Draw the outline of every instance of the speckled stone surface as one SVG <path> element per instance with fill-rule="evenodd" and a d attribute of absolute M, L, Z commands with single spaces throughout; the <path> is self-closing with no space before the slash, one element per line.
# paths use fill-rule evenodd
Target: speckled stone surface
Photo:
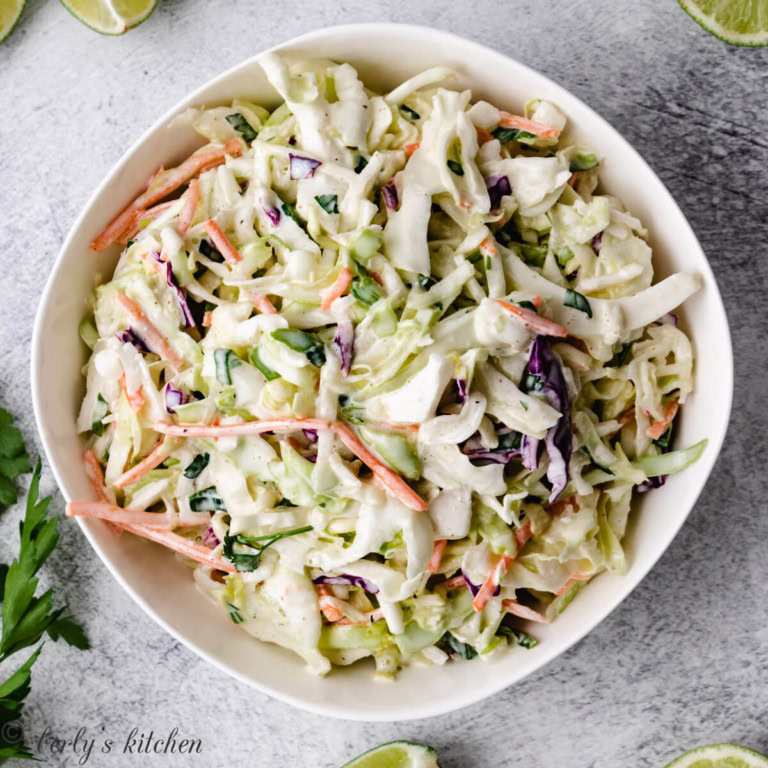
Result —
<path fill-rule="evenodd" d="M 121 38 L 102 38 L 77 22 L 55 1 L 30 0 L 18 29 L 0 49 L 0 286 L 0 400 L 17 415 L 31 445 L 40 452 L 30 406 L 28 362 L 33 318 L 42 285 L 62 240 L 91 191 L 127 147 L 155 118 L 197 85 L 262 48 L 320 26 L 356 21 L 389 20 L 433 25 L 471 37 L 539 69 L 584 99 L 623 133 L 663 179 L 691 221 L 712 264 L 727 305 L 735 345 L 736 385 L 733 419 L 722 456 L 695 510 L 667 553 L 631 597 L 583 641 L 540 672 L 488 702 L 445 717 L 404 724 L 356 724 L 304 714 L 233 681 L 186 650 L 146 617 L 108 574 L 75 525 L 63 522 L 61 542 L 44 574 L 86 625 L 94 648 L 86 654 L 49 642 L 36 666 L 26 721 L 33 745 L 52 766 L 78 765 L 70 745 L 62 755 L 50 754 L 44 734 L 72 740 L 81 726 L 97 743 L 88 766 L 331 767 L 380 742 L 403 737 L 438 746 L 445 768 L 584 768 L 658 768 L 687 746 L 731 740 L 768 752 L 768 507 L 766 503 L 768 338 L 766 333 L 768 278 L 768 143 L 766 139 L 768 50 L 734 49 L 707 35 L 670 0 L 561 0 L 369 2 L 365 0 L 250 1 L 163 0 L 150 21 Z M 124 754 L 124 741 L 134 727 L 158 736 L 178 727 L 181 736 L 201 739 L 203 753 L 193 756 Z M 0 560 L 8 561 L 16 545 L 16 510 L 0 521 Z M 116 743 L 108 756 L 97 751 L 107 737 Z M 50 474 L 45 474 L 45 490 L 55 492 Z M 55 495 L 54 510 L 62 512 L 62 497 Z"/>

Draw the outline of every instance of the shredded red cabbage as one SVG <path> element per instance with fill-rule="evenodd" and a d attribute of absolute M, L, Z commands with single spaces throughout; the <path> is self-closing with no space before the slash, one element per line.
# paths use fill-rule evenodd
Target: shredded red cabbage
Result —
<path fill-rule="evenodd" d="M 279 209 L 262 199 L 261 202 L 263 210 L 274 226 L 278 226 L 280 219 L 280 213 Z"/>
<path fill-rule="evenodd" d="M 177 406 L 182 405 L 195 399 L 195 398 L 179 389 L 174 388 L 171 384 L 167 384 L 165 391 L 165 399 L 166 411 L 170 414 L 174 414 Z"/>
<path fill-rule="evenodd" d="M 456 379 L 456 383 L 458 391 L 458 395 L 457 402 L 462 405 L 466 403 L 468 396 L 467 385 L 465 380 L 461 379 Z"/>
<path fill-rule="evenodd" d="M 196 324 L 189 306 L 187 300 L 185 293 L 176 281 L 172 270 L 172 266 L 170 260 L 166 264 L 166 280 L 168 285 L 172 290 L 182 314 L 184 321 L 184 326 L 188 328 L 195 328 Z"/>
<path fill-rule="evenodd" d="M 143 340 L 136 333 L 130 326 L 128 329 L 116 333 L 116 337 L 123 343 L 130 343 L 139 351 L 143 353 L 150 353 L 150 351 Z"/>
<path fill-rule="evenodd" d="M 568 483 L 568 468 L 572 447 L 572 436 L 570 410 L 570 400 L 560 361 L 552 350 L 548 340 L 545 336 L 538 335 L 533 342 L 529 359 L 521 384 L 521 389 L 525 392 L 533 394 L 540 393 L 546 398 L 547 402 L 561 414 L 556 424 L 548 430 L 545 439 L 545 444 L 549 458 L 547 476 L 552 488 L 548 502 L 553 503 Z"/>
<path fill-rule="evenodd" d="M 203 538 L 203 543 L 212 550 L 219 545 L 220 541 L 215 534 L 211 526 L 209 526 L 206 531 Z"/>
<path fill-rule="evenodd" d="M 313 583 L 317 584 L 346 585 L 359 587 L 372 594 L 376 594 L 380 591 L 377 586 L 368 580 L 362 577 L 347 574 L 335 575 L 331 575 L 323 574 L 313 579 Z"/>
<path fill-rule="evenodd" d="M 349 375 L 350 370 L 354 353 L 354 327 L 350 321 L 343 321 L 338 325 L 336 335 L 333 342 L 333 346 L 336 350 L 341 362 L 340 370 L 345 376 Z"/>
<path fill-rule="evenodd" d="M 480 586 L 473 584 L 464 571 L 462 569 L 462 576 L 468 588 L 473 596 L 476 596 L 480 589 Z M 493 593 L 494 597 L 499 595 L 501 591 L 501 586 L 498 584 Z"/>
<path fill-rule="evenodd" d="M 391 181 L 381 187 L 381 192 L 387 208 L 393 210 L 397 209 L 399 200 L 398 199 L 398 195 L 396 187 L 393 181 Z"/>
<path fill-rule="evenodd" d="M 309 178 L 313 176 L 315 171 L 322 163 L 316 160 L 291 153 L 289 153 L 290 178 L 293 180 L 299 180 Z"/>
<path fill-rule="evenodd" d="M 523 435 L 522 454 L 523 466 L 530 471 L 535 470 L 538 466 L 538 459 L 540 443 L 540 440 L 527 435 Z"/>
<path fill-rule="evenodd" d="M 504 196 L 508 196 L 512 194 L 511 186 L 507 175 L 500 175 L 487 178 L 485 181 L 490 201 L 490 205 L 491 209 L 498 209 Z"/>
<path fill-rule="evenodd" d="M 318 434 L 317 430 L 311 429 L 303 429 L 302 431 L 308 440 L 313 443 L 318 443 Z"/>
<path fill-rule="evenodd" d="M 603 232 L 599 232 L 598 234 L 594 236 L 591 242 L 591 246 L 594 252 L 599 255 L 601 247 L 603 236 Z"/>

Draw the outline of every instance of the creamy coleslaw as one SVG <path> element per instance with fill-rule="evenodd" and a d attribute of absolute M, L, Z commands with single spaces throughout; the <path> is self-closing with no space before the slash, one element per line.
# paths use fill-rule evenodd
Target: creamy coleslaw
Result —
<path fill-rule="evenodd" d="M 317 60 L 292 65 L 272 53 L 261 64 L 283 102 L 272 111 L 247 101 L 189 110 L 175 120 L 172 131 L 193 126 L 209 143 L 176 168 L 159 171 L 145 191 L 92 241 L 96 251 L 121 242 L 122 252 L 112 278 L 97 288 L 79 332 L 91 351 L 77 429 L 87 438 L 86 466 L 97 500 L 68 504 L 68 514 L 93 516 L 171 548 L 191 564 L 198 587 L 253 636 L 294 651 L 316 674 L 372 656 L 378 676 L 392 676 L 406 663 L 443 664 L 453 656 L 485 658 L 535 642 L 532 624 L 554 620 L 587 581 L 602 571 L 624 572 L 626 561 L 622 545 L 634 491 L 653 489 L 700 457 L 706 443 L 671 451 L 675 416 L 694 388 L 692 346 L 672 311 L 701 286 L 698 274 L 677 273 L 653 284 L 652 255 L 643 225 L 615 198 L 598 190 L 600 149 L 569 139 L 565 116 L 554 103 L 534 98 L 519 116 L 472 98 L 442 66 L 419 74 L 383 96 L 368 89 L 350 65 Z"/>

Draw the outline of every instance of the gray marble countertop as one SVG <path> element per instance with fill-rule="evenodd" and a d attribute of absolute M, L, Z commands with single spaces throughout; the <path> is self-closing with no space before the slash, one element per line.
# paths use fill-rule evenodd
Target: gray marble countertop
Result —
<path fill-rule="evenodd" d="M 402 724 L 357 724 L 301 713 L 228 678 L 173 640 L 139 609 L 108 574 L 75 525 L 63 521 L 61 542 L 45 571 L 88 630 L 94 649 L 84 654 L 49 642 L 36 665 L 26 721 L 34 748 L 45 732 L 70 740 L 82 726 L 88 738 L 115 738 L 114 753 L 92 755 L 88 766 L 336 766 L 372 745 L 396 738 L 420 740 L 438 746 L 445 768 L 577 768 L 660 767 L 681 750 L 702 743 L 736 741 L 768 752 L 768 604 L 765 589 L 768 553 L 768 507 L 766 503 L 768 320 L 768 142 L 766 138 L 768 49 L 736 49 L 708 36 L 670 0 L 524 0 L 497 2 L 322 0 L 255 4 L 248 1 L 164 0 L 146 24 L 120 38 L 101 37 L 72 19 L 58 2 L 30 0 L 20 25 L 0 51 L 0 240 L 1 247 L 0 401 L 17 415 L 31 445 L 39 452 L 29 393 L 29 352 L 33 319 L 41 288 L 62 240 L 91 191 L 130 144 L 158 116 L 197 85 L 262 48 L 320 26 L 357 21 L 388 20 L 432 25 L 471 37 L 544 72 L 585 100 L 623 133 L 668 185 L 698 234 L 723 292 L 732 328 L 736 366 L 733 419 L 722 456 L 695 510 L 667 553 L 635 592 L 583 641 L 541 671 L 491 700 L 449 716 Z M 202 739 L 203 753 L 197 756 L 121 754 L 121 743 L 133 727 L 160 735 L 178 727 L 182 735 Z M 0 560 L 8 561 L 16 546 L 16 511 L 0 520 Z M 52 756 L 44 747 L 39 754 L 52 765 L 78 765 L 71 750 Z M 55 491 L 50 474 L 45 473 L 45 490 Z M 53 507 L 60 513 L 64 504 L 57 493 Z"/>

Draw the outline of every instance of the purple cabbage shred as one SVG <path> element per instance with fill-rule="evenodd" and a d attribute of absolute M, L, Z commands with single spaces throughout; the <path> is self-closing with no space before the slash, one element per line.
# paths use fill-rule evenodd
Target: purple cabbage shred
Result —
<path fill-rule="evenodd" d="M 568 479 L 568 467 L 572 450 L 571 405 L 566 383 L 560 361 L 552 350 L 548 339 L 544 336 L 538 335 L 533 342 L 529 359 L 520 387 L 526 393 L 542 393 L 551 407 L 560 412 L 561 416 L 555 425 L 548 430 L 545 439 L 545 444 L 549 459 L 547 476 L 552 488 L 548 503 L 553 503 L 567 485 Z"/>
<path fill-rule="evenodd" d="M 203 543 L 211 549 L 213 549 L 220 544 L 220 541 L 215 534 L 211 526 L 209 526 L 206 531 L 203 538 Z"/>
<path fill-rule="evenodd" d="M 457 402 L 462 405 L 466 403 L 468 396 L 467 385 L 465 379 L 456 379 L 456 384 L 458 391 L 458 395 Z"/>
<path fill-rule="evenodd" d="M 387 208 L 392 210 L 396 210 L 398 206 L 398 195 L 396 187 L 393 181 L 391 181 L 381 187 L 381 192 Z"/>
<path fill-rule="evenodd" d="M 139 351 L 143 353 L 150 353 L 149 349 L 144 342 L 131 327 L 127 329 L 116 333 L 116 337 L 123 343 L 128 343 L 133 345 Z"/>
<path fill-rule="evenodd" d="M 473 584 L 464 571 L 462 571 L 462 576 L 467 586 L 473 597 L 476 596 L 480 589 L 480 586 Z M 498 585 L 493 592 L 493 596 L 495 597 L 499 595 L 501 591 L 501 587 L 502 586 Z"/>
<path fill-rule="evenodd" d="M 595 254 L 599 255 L 601 247 L 603 236 L 603 231 L 594 236 L 591 242 L 591 246 Z"/>
<path fill-rule="evenodd" d="M 168 285 L 174 293 L 178 305 L 182 313 L 185 327 L 190 328 L 197 327 L 195 322 L 184 292 L 177 282 L 173 274 L 170 259 L 166 264 L 166 280 Z"/>
<path fill-rule="evenodd" d="M 315 171 L 321 164 L 321 162 L 313 159 L 291 153 L 289 153 L 290 178 L 293 180 L 307 179 L 313 176 Z"/>
<path fill-rule="evenodd" d="M 318 435 L 317 430 L 311 429 L 303 429 L 302 431 L 307 439 L 312 443 L 318 443 Z"/>
<path fill-rule="evenodd" d="M 372 594 L 376 594 L 380 591 L 377 586 L 365 578 L 349 574 L 331 575 L 323 574 L 313 579 L 313 583 L 317 584 L 336 585 L 343 585 L 359 587 Z"/>
<path fill-rule="evenodd" d="M 350 371 L 354 352 L 354 327 L 350 321 L 344 321 L 339 323 L 333 345 L 337 352 L 341 363 L 340 370 L 347 377 Z"/>
<path fill-rule="evenodd" d="M 499 208 L 501 201 L 504 196 L 508 196 L 512 194 L 511 186 L 507 175 L 500 175 L 487 178 L 485 181 L 490 201 L 491 210 Z"/>
<path fill-rule="evenodd" d="M 179 389 L 174 388 L 171 384 L 167 384 L 165 391 L 165 401 L 166 411 L 170 414 L 174 414 L 176 407 L 187 403 L 195 399 L 195 398 Z"/>
<path fill-rule="evenodd" d="M 271 222 L 274 226 L 278 226 L 280 219 L 280 210 L 263 199 L 261 201 L 262 207 L 265 213 Z"/>

